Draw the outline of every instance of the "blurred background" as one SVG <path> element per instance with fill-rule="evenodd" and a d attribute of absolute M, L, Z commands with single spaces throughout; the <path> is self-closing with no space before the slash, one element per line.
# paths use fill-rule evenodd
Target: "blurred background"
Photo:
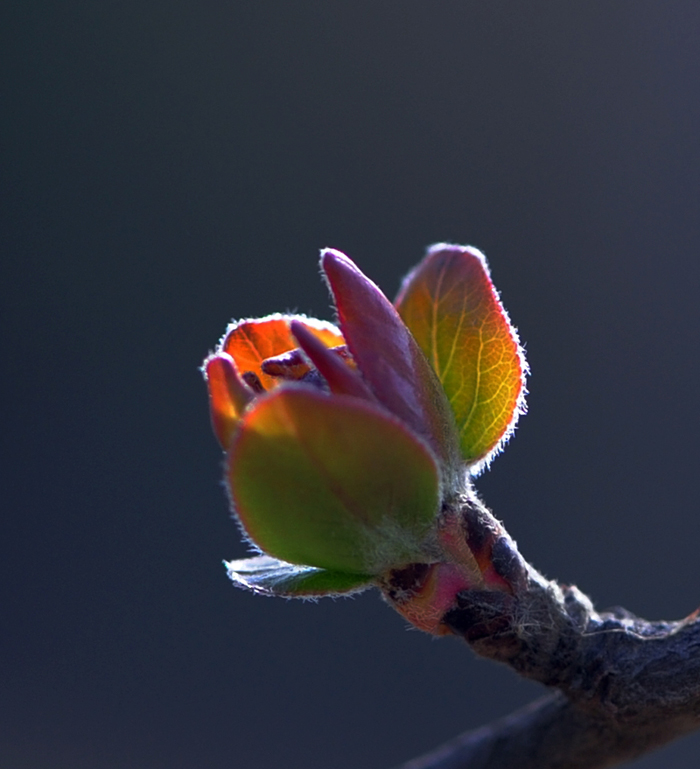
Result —
<path fill-rule="evenodd" d="M 4 769 L 212 769 L 226 768 L 385 769 L 532 700 L 542 691 L 492 663 L 477 660 L 456 638 L 437 641 L 413 631 L 371 591 L 355 599 L 310 604 L 255 598 L 230 586 L 221 561 L 245 555 L 220 486 L 221 455 L 209 426 L 205 388 L 198 367 L 230 319 L 292 309 L 330 319 L 329 298 L 316 270 L 319 247 L 345 250 L 390 296 L 429 243 L 442 240 L 473 244 L 488 254 L 495 282 L 527 348 L 531 369 L 529 411 L 509 447 L 477 482 L 480 492 L 531 561 L 548 576 L 581 586 L 601 609 L 616 603 L 649 618 L 682 618 L 700 605 L 697 408 L 700 373 L 700 142 L 700 6 L 694 0 L 538 1 L 299 0 L 292 2 L 21 0 L 0 8 L 1 355 L 3 376 L 0 687 L 0 766 Z M 700 740 L 699 733 L 634 763 L 640 769 L 695 769 Z"/>

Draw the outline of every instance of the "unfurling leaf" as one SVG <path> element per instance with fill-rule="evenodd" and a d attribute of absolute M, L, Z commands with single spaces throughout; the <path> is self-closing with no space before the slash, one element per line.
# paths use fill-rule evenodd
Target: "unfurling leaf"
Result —
<path fill-rule="evenodd" d="M 234 507 L 249 538 L 265 552 L 286 562 L 357 574 L 377 574 L 388 567 L 421 559 L 424 539 L 434 523 L 440 505 L 440 484 L 437 466 L 431 451 L 401 422 L 380 407 L 350 396 L 329 395 L 292 383 L 258 399 L 255 407 L 245 413 L 228 452 L 228 475 Z"/>
<path fill-rule="evenodd" d="M 495 529 L 486 536 L 472 530 L 468 472 L 473 473 L 487 463 L 509 434 L 523 408 L 524 357 L 491 282 L 482 254 L 467 247 L 438 245 L 408 277 L 394 306 L 345 254 L 329 249 L 322 251 L 321 266 L 332 292 L 340 327 L 304 316 L 276 315 L 234 322 L 204 365 L 213 427 L 226 454 L 226 480 L 233 511 L 258 556 L 227 563 L 233 583 L 262 594 L 304 598 L 353 593 L 375 585 L 401 614 L 420 629 L 439 635 L 450 630 L 445 620 L 465 590 L 509 591 L 512 585 L 493 561 Z"/>
<path fill-rule="evenodd" d="M 296 320 L 307 328 L 328 347 L 343 345 L 344 341 L 339 331 L 333 324 L 302 316 L 284 315 L 277 314 L 262 318 L 238 321 L 230 326 L 221 345 L 221 351 L 230 354 L 242 374 L 250 372 L 259 379 L 264 389 L 268 390 L 278 385 L 280 380 L 265 373 L 262 368 L 262 361 L 275 357 L 295 349 L 298 345 L 290 330 L 290 321 Z"/>
<path fill-rule="evenodd" d="M 428 255 L 405 279 L 396 301 L 397 309 L 429 361 L 443 386 L 455 416 L 464 461 L 473 468 L 485 465 L 510 435 L 520 414 L 524 411 L 524 382 L 526 363 L 514 330 L 491 282 L 485 258 L 478 250 L 468 247 L 439 244 L 430 249 Z"/>
<path fill-rule="evenodd" d="M 394 307 L 377 286 L 359 270 L 352 260 L 338 251 L 327 249 L 322 252 L 321 264 L 334 297 L 342 333 L 357 365 L 378 401 L 428 443 L 440 461 L 446 486 L 461 486 L 462 474 L 454 419 L 442 388 L 429 364 Z"/>
<path fill-rule="evenodd" d="M 353 396 L 371 402 L 377 402 L 373 394 L 357 370 L 349 365 L 347 361 L 336 352 L 338 348 L 328 348 L 303 324 L 293 320 L 290 327 L 300 347 L 326 382 L 331 392 L 337 394 Z"/>
<path fill-rule="evenodd" d="M 210 412 L 213 429 L 221 445 L 224 450 L 228 448 L 236 428 L 239 416 L 253 399 L 254 394 L 242 379 L 238 371 L 234 360 L 226 353 L 216 353 L 208 357 L 204 363 L 204 371 L 207 381 L 210 399 Z"/>

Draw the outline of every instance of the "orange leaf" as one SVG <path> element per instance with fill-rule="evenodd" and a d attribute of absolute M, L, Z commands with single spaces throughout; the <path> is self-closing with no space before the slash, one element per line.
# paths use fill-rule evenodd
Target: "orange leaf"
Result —
<path fill-rule="evenodd" d="M 230 356 L 225 353 L 218 353 L 210 356 L 205 360 L 204 368 L 210 399 L 210 412 L 213 429 L 223 449 L 227 449 L 234 434 L 238 419 L 246 407 L 254 397 L 253 393 L 240 377 L 234 362 Z"/>
<path fill-rule="evenodd" d="M 305 326 L 328 347 L 343 345 L 344 341 L 340 331 L 331 323 L 301 316 L 275 314 L 263 318 L 239 321 L 230 325 L 221 345 L 221 351 L 228 353 L 234 360 L 241 375 L 251 371 L 258 377 L 266 391 L 274 387 L 281 381 L 264 373 L 260 365 L 264 360 L 295 349 L 298 345 L 290 330 L 290 321 L 296 320 Z"/>
<path fill-rule="evenodd" d="M 485 258 L 478 250 L 468 247 L 438 244 L 430 249 L 427 256 L 405 279 L 396 301 L 396 307 L 441 381 L 455 415 L 463 458 L 470 465 L 482 466 L 489 461 L 511 434 L 519 416 L 524 410 L 524 379 L 527 367 L 515 332 L 491 282 Z"/>

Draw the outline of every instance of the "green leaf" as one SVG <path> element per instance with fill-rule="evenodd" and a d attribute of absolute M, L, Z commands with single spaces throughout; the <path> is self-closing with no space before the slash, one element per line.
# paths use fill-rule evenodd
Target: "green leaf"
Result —
<path fill-rule="evenodd" d="M 286 562 L 363 575 L 376 574 L 391 566 L 420 559 L 423 542 L 439 510 L 440 486 L 436 462 L 429 448 L 401 422 L 380 407 L 349 396 L 330 395 L 298 385 L 286 385 L 259 399 L 244 416 L 228 453 L 228 476 L 233 505 L 248 536 L 264 552 Z"/>
<path fill-rule="evenodd" d="M 257 557 L 228 562 L 226 566 L 230 577 L 237 585 L 258 593 L 273 596 L 310 598 L 355 593 L 370 587 L 374 577 L 366 575 L 335 572 L 308 566 L 293 565 L 267 556 Z"/>
<path fill-rule="evenodd" d="M 524 412 L 524 379 L 527 367 L 515 332 L 491 282 L 485 258 L 478 250 L 468 247 L 439 244 L 430 249 L 427 256 L 405 279 L 396 301 L 396 307 L 441 381 L 455 415 L 463 459 L 474 469 L 487 463 L 512 433 L 519 415 Z"/>

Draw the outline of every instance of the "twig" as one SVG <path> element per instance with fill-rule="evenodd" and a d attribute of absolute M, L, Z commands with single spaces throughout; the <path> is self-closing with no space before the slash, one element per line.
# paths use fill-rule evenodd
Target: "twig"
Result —
<path fill-rule="evenodd" d="M 452 632 L 463 637 L 477 654 L 509 665 L 520 674 L 557 690 L 522 710 L 492 724 L 464 734 L 427 755 L 408 762 L 401 769 L 592 769 L 611 766 L 636 757 L 700 727 L 700 616 L 698 611 L 679 622 L 646 622 L 620 607 L 598 614 L 589 599 L 575 587 L 549 582 L 523 559 L 511 539 L 479 501 L 470 497 L 457 502 L 471 536 L 499 531 L 493 550 L 493 562 L 513 586 L 512 593 L 490 590 L 462 592 L 457 605 L 443 619 Z"/>

